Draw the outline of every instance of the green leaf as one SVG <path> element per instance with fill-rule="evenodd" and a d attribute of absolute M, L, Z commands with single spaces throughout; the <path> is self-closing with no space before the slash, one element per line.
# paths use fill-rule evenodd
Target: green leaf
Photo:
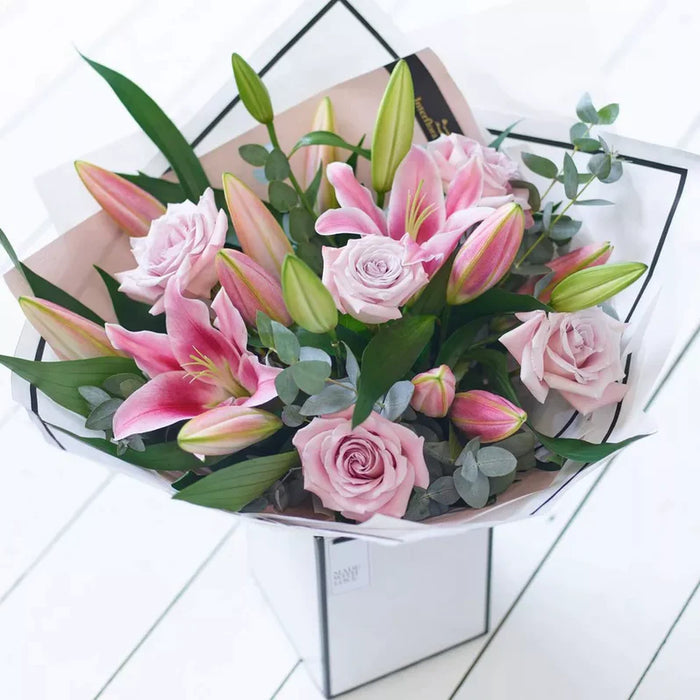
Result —
<path fill-rule="evenodd" d="M 146 383 L 143 376 L 129 373 L 121 373 L 112 376 L 105 380 L 102 385 L 104 389 L 112 394 L 125 399 L 141 387 Z"/>
<path fill-rule="evenodd" d="M 354 174 L 356 172 L 357 164 L 359 153 L 366 137 L 366 134 L 364 134 L 359 141 L 356 148 L 351 154 L 345 162 L 352 168 Z"/>
<path fill-rule="evenodd" d="M 312 205 L 315 204 L 320 186 L 323 174 L 323 164 L 321 164 L 317 170 L 313 179 L 305 191 L 305 195 L 308 201 L 312 203 Z"/>
<path fill-rule="evenodd" d="M 590 128 L 586 123 L 579 122 L 571 126 L 569 133 L 572 142 L 578 139 L 587 138 Z"/>
<path fill-rule="evenodd" d="M 302 416 L 323 415 L 343 410 L 351 406 L 355 401 L 356 392 L 350 387 L 338 384 L 327 384 L 322 391 L 311 396 L 305 401 L 301 408 L 300 412 Z"/>
<path fill-rule="evenodd" d="M 495 446 L 487 446 L 478 450 L 476 458 L 480 471 L 488 477 L 497 477 L 504 476 L 516 470 L 517 464 L 517 458 L 507 450 L 501 447 Z"/>
<path fill-rule="evenodd" d="M 618 450 L 648 435 L 638 435 L 616 443 L 612 442 L 597 444 L 578 439 L 549 437 L 537 431 L 530 426 L 530 428 L 544 447 L 559 455 L 575 461 L 592 463 L 603 459 Z"/>
<path fill-rule="evenodd" d="M 275 350 L 281 361 L 288 365 L 291 365 L 297 362 L 299 358 L 300 346 L 299 341 L 292 331 L 276 321 L 271 321 L 271 325 L 274 345 Z"/>
<path fill-rule="evenodd" d="M 549 236 L 553 241 L 559 241 L 568 239 L 577 234 L 582 225 L 581 221 L 571 219 L 569 216 L 564 215 L 555 222 L 550 229 Z"/>
<path fill-rule="evenodd" d="M 316 236 L 315 227 L 315 219 L 303 206 L 295 206 L 289 212 L 289 232 L 293 242 L 300 243 L 310 240 Z"/>
<path fill-rule="evenodd" d="M 298 197 L 296 191 L 289 185 L 280 181 L 274 180 L 270 182 L 268 189 L 269 200 L 272 205 L 277 211 L 285 213 L 290 211 L 298 202 Z"/>
<path fill-rule="evenodd" d="M 453 262 L 458 252 L 456 249 L 434 275 L 426 287 L 424 287 L 415 303 L 410 308 L 410 313 L 416 315 L 440 315 L 446 304 L 446 293 Z"/>
<path fill-rule="evenodd" d="M 588 163 L 588 170 L 600 180 L 604 179 L 610 175 L 612 164 L 611 156 L 606 153 L 602 153 L 591 156 Z"/>
<path fill-rule="evenodd" d="M 331 367 L 323 361 L 312 360 L 302 361 L 295 364 L 290 368 L 292 376 L 297 387 L 307 394 L 312 395 L 320 393 L 324 388 L 326 384 L 326 380 L 330 375 Z"/>
<path fill-rule="evenodd" d="M 119 323 L 128 330 L 135 331 L 147 330 L 161 333 L 165 333 L 165 314 L 160 314 L 156 316 L 151 315 L 149 306 L 131 299 L 119 290 L 119 282 L 101 268 L 94 266 L 102 279 L 109 294 Z"/>
<path fill-rule="evenodd" d="M 14 249 L 6 235 L 2 229 L 0 229 L 0 243 L 16 269 L 20 274 L 24 275 L 21 264 L 17 255 Z"/>
<path fill-rule="evenodd" d="M 619 103 L 612 103 L 607 105 L 606 105 L 597 111 L 600 124 L 608 125 L 614 123 L 619 114 Z"/>
<path fill-rule="evenodd" d="M 455 487 L 453 476 L 442 476 L 430 484 L 427 490 L 427 495 L 433 500 L 444 505 L 450 506 L 454 504 L 459 500 L 460 496 Z"/>
<path fill-rule="evenodd" d="M 599 116 L 597 111 L 594 107 L 591 100 L 590 94 L 586 91 L 581 97 L 576 107 L 576 113 L 580 120 L 588 124 L 597 124 L 599 121 Z"/>
<path fill-rule="evenodd" d="M 84 386 L 78 387 L 78 392 L 93 409 L 112 398 L 108 393 L 99 387 L 87 385 L 89 386 Z"/>
<path fill-rule="evenodd" d="M 567 198 L 571 200 L 575 198 L 578 190 L 578 172 L 575 163 L 569 154 L 565 152 L 563 169 L 565 194 Z"/>
<path fill-rule="evenodd" d="M 436 361 L 436 365 L 447 364 L 452 370 L 466 351 L 470 348 L 474 341 L 477 334 L 484 324 L 483 320 L 474 320 L 461 326 L 448 337 L 441 347 Z"/>
<path fill-rule="evenodd" d="M 170 163 L 187 198 L 196 202 L 209 185 L 208 179 L 194 151 L 182 134 L 156 103 L 139 87 L 129 79 L 117 72 L 92 60 L 81 54 L 82 58 L 88 62 L 108 83 L 122 103 L 139 125 Z"/>
<path fill-rule="evenodd" d="M 535 212 L 540 210 L 541 206 L 541 200 L 539 192 L 536 186 L 532 183 L 525 180 L 515 179 L 509 181 L 512 187 L 517 188 L 523 188 L 528 190 L 528 202 L 532 211 Z"/>
<path fill-rule="evenodd" d="M 452 315 L 455 320 L 461 324 L 473 319 L 491 315 L 515 313 L 537 310 L 551 311 L 550 306 L 528 295 L 511 292 L 498 288 L 492 288 L 472 301 L 454 310 Z"/>
<path fill-rule="evenodd" d="M 299 392 L 298 386 L 295 381 L 290 367 L 283 370 L 275 379 L 275 387 L 280 400 L 287 405 L 293 404 Z"/>
<path fill-rule="evenodd" d="M 219 470 L 174 495 L 173 498 L 204 506 L 218 508 L 235 512 L 262 494 L 289 471 L 299 465 L 299 454 L 295 451 L 288 452 L 250 459 Z"/>
<path fill-rule="evenodd" d="M 112 430 L 112 425 L 113 417 L 119 407 L 123 403 L 123 399 L 117 398 L 109 398 L 109 399 L 93 409 L 87 417 L 85 427 L 90 430 Z"/>
<path fill-rule="evenodd" d="M 574 140 L 574 145 L 581 151 L 589 153 L 593 153 L 597 152 L 600 148 L 600 143 L 597 139 L 591 138 L 582 138 Z"/>
<path fill-rule="evenodd" d="M 141 452 L 131 449 L 122 455 L 118 455 L 118 445 L 101 438 L 79 436 L 65 429 L 52 425 L 52 428 L 100 451 L 111 456 L 136 466 L 157 471 L 185 471 L 202 467 L 202 463 L 193 455 L 186 453 L 179 448 L 176 442 L 170 442 L 147 445 L 145 451 Z"/>
<path fill-rule="evenodd" d="M 534 154 L 523 152 L 521 156 L 524 163 L 530 170 L 543 177 L 549 179 L 555 179 L 558 173 L 558 168 L 556 164 L 548 159 Z"/>
<path fill-rule="evenodd" d="M 505 139 L 509 136 L 512 131 L 523 119 L 520 119 L 510 125 L 499 134 L 489 145 L 489 147 L 498 150 L 502 144 Z"/>
<path fill-rule="evenodd" d="M 131 358 L 113 357 L 104 357 L 80 360 L 48 362 L 41 362 L 0 355 L 0 363 L 36 387 L 54 401 L 65 408 L 86 417 L 91 409 L 79 392 L 79 387 L 90 386 L 100 386 L 107 378 L 119 373 L 136 373 L 140 372 Z"/>
<path fill-rule="evenodd" d="M 239 153 L 242 159 L 248 163 L 256 167 L 261 167 L 265 166 L 269 153 L 269 152 L 264 146 L 257 144 L 246 144 L 239 147 Z"/>
<path fill-rule="evenodd" d="M 488 501 L 490 490 L 489 480 L 483 473 L 477 472 L 476 478 L 472 481 L 468 481 L 462 473 L 461 468 L 457 468 L 453 475 L 454 485 L 461 498 L 472 508 L 481 508 L 485 506 Z"/>
<path fill-rule="evenodd" d="M 611 163 L 610 173 L 605 177 L 599 178 L 602 183 L 609 184 L 615 182 L 620 179 L 623 173 L 623 166 L 621 161 L 617 160 L 613 160 Z"/>
<path fill-rule="evenodd" d="M 508 371 L 507 356 L 502 352 L 495 349 L 474 349 L 468 353 L 466 357 L 482 365 L 487 375 L 491 389 L 507 399 L 517 406 L 520 406 L 520 401 L 511 382 Z"/>
<path fill-rule="evenodd" d="M 258 311 L 256 315 L 256 325 L 261 343 L 265 347 L 270 348 L 274 348 L 274 339 L 271 319 L 262 311 Z"/>
<path fill-rule="evenodd" d="M 359 424 L 369 416 L 376 401 L 396 382 L 403 378 L 409 371 L 431 338 L 435 323 L 435 316 L 407 316 L 399 320 L 381 326 L 379 332 L 370 340 L 363 354 L 361 371 L 358 387 L 358 396 L 353 416 L 353 427 Z"/>
<path fill-rule="evenodd" d="M 361 147 L 364 137 L 364 135 L 359 144 L 355 146 L 347 142 L 335 133 L 327 131 L 313 131 L 300 138 L 290 152 L 290 157 L 300 149 L 304 147 L 319 145 L 326 145 L 338 147 L 352 152 L 369 160 L 371 156 L 370 150 Z"/>
<path fill-rule="evenodd" d="M 269 182 L 286 180 L 290 173 L 290 166 L 287 158 L 282 151 L 278 149 L 274 149 L 268 156 L 265 166 L 265 176 Z"/>
<path fill-rule="evenodd" d="M 173 203 L 179 203 L 184 201 L 188 198 L 179 183 L 147 175 L 144 173 L 140 172 L 137 174 L 131 174 L 119 173 L 120 176 L 145 190 L 146 191 L 164 204 Z"/>

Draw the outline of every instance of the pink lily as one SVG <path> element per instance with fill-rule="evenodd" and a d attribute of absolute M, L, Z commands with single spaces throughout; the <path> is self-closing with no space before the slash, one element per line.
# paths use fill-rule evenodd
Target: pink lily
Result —
<path fill-rule="evenodd" d="M 151 222 L 166 213 L 166 207 L 146 191 L 115 173 L 83 161 L 75 161 L 75 168 L 84 185 L 109 216 L 126 232 L 134 238 L 148 235 Z"/>
<path fill-rule="evenodd" d="M 116 439 L 161 428 L 202 414 L 221 405 L 254 406 L 263 404 L 278 396 L 273 382 L 280 370 L 260 363 L 257 357 L 247 350 L 247 333 L 243 319 L 222 289 L 211 304 L 216 316 L 215 327 L 211 324 L 209 308 L 204 302 L 184 297 L 174 280 L 165 290 L 166 335 L 147 331 L 132 332 L 113 324 L 107 324 L 106 331 L 113 346 L 134 358 L 136 363 L 151 379 L 120 406 L 114 417 L 114 435 Z"/>
<path fill-rule="evenodd" d="M 389 207 L 386 213 L 376 205 L 370 192 L 357 181 L 350 166 L 343 163 L 331 163 L 327 168 L 327 176 L 334 188 L 340 208 L 324 212 L 316 221 L 316 231 L 322 235 L 347 234 L 382 235 L 406 242 L 413 258 L 422 260 L 428 274 L 435 273 L 456 246 L 463 233 L 472 225 L 482 220 L 491 212 L 493 208 L 473 206 L 481 197 L 483 185 L 483 174 L 476 160 L 462 170 L 450 187 L 446 197 L 443 193 L 442 182 L 435 162 L 423 148 L 413 146 L 397 169 L 390 194 Z"/>

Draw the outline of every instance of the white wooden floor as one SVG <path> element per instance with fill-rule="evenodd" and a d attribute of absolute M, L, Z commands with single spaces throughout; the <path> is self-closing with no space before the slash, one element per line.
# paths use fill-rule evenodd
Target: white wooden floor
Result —
<path fill-rule="evenodd" d="M 247 573 L 244 533 L 224 514 L 165 500 L 156 491 L 46 445 L 26 416 L 9 399 L 9 374 L 1 371 L 0 386 L 0 698 L 12 700 L 242 699 L 312 700 L 321 698 Z M 692 342 L 649 410 L 660 427 L 658 434 L 630 447 L 602 473 L 582 479 L 551 516 L 495 529 L 490 634 L 347 695 L 351 699 L 592 698 L 684 699 L 700 697 L 700 462 L 697 439 L 700 341 Z M 90 110 L 70 102 L 94 88 L 72 53 L 71 42 L 139 79 L 177 120 L 189 117 L 188 100 L 204 99 L 226 78 L 231 48 L 249 52 L 266 36 L 259 19 L 279 24 L 298 6 L 296 2 L 225 3 L 212 0 L 126 1 L 106 4 L 75 0 L 57 3 L 11 0 L 0 5 L 0 135 L 0 224 L 24 253 L 52 233 L 31 182 L 36 174 L 101 146 L 107 137 L 128 134 L 132 126 L 105 91 L 90 92 Z M 382 0 L 378 4 L 407 35 L 433 46 L 472 93 L 468 99 L 481 108 L 562 114 L 584 90 L 624 105 L 617 129 L 626 135 L 700 152 L 700 87 L 694 76 L 700 63 L 700 10 L 691 2 L 589 0 L 515 3 L 493 0 L 466 3 Z M 23 320 L 7 291 L 0 292 L 0 353 L 11 353 Z M 687 317 L 678 335 L 677 354 L 698 324 L 697 270 L 687 266 Z"/>

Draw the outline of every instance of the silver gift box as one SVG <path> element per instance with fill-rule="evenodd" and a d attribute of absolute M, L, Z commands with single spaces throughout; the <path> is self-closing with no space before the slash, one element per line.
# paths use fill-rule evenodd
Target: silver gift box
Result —
<path fill-rule="evenodd" d="M 326 697 L 333 697 L 486 633 L 489 625 L 491 529 L 476 529 L 465 534 L 396 545 L 385 545 L 360 539 L 319 537 L 296 529 L 251 523 L 247 527 L 249 560 L 253 576 L 314 681 Z"/>

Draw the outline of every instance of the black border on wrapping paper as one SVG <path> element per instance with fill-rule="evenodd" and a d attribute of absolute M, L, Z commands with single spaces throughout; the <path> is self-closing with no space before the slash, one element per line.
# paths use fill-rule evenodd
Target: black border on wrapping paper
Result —
<path fill-rule="evenodd" d="M 653 257 L 641 288 L 625 320 L 630 320 L 656 268 L 687 179 L 687 168 L 629 156 L 621 156 L 629 163 L 673 173 L 679 176 L 678 187 Z M 321 627 L 321 648 L 323 672 L 323 691 L 326 697 L 331 697 L 330 677 L 328 620 L 326 578 L 326 560 L 323 538 L 315 537 L 315 551 L 317 567 L 319 603 L 319 619 Z M 263 76 L 316 24 L 336 5 L 344 6 L 394 59 L 398 59 L 398 54 L 366 19 L 346 0 L 329 0 L 307 23 L 258 73 Z M 423 93 L 441 104 L 442 111 L 456 123 L 439 90 L 427 71 L 419 71 L 419 77 L 422 82 Z M 240 98 L 237 94 L 193 141 L 191 146 L 196 147 L 239 102 Z M 36 386 L 30 384 L 30 408 L 52 440 L 61 449 L 66 449 L 57 438 L 39 412 Z M 492 550 L 492 530 L 489 530 L 486 596 L 485 607 L 485 633 L 489 630 Z M 510 133 L 510 139 L 567 149 L 571 149 L 572 145 L 566 142 L 515 133 Z M 536 513 L 550 501 L 589 465 L 581 467 L 531 513 Z M 618 421 L 621 409 L 619 402 L 604 440 L 608 439 Z M 37 362 L 42 359 L 46 344 L 44 338 L 39 339 L 34 358 Z M 575 411 L 556 435 L 560 437 L 577 417 Z M 411 66 L 424 67 L 418 58 L 413 56 L 407 58 Z M 625 383 L 629 374 L 632 358 L 630 354 L 625 365 Z M 489 129 L 490 134 L 499 135 L 501 130 Z M 422 120 L 418 120 L 420 126 L 426 131 Z M 390 71 L 393 62 L 386 66 Z M 336 538 L 335 542 L 343 538 Z"/>

